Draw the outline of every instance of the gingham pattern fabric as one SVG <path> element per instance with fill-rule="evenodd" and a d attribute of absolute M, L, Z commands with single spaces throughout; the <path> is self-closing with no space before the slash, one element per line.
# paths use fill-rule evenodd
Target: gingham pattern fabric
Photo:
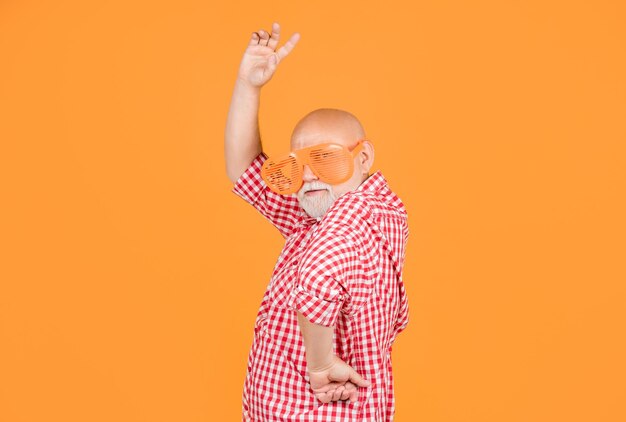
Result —
<path fill-rule="evenodd" d="M 408 234 L 407 214 L 403 203 L 389 188 L 380 170 L 371 175 L 357 189 L 339 197 L 322 218 L 309 217 L 300 206 L 295 194 L 284 196 L 271 192 L 259 174 L 267 155 L 261 152 L 237 181 L 232 191 L 252 205 L 275 226 L 286 240 L 261 303 L 255 322 L 253 343 L 249 353 L 242 398 L 243 421 L 310 421 L 367 421 L 384 422 L 393 421 L 395 407 L 391 358 L 392 344 L 396 337 L 408 324 L 408 302 L 402 279 L 402 271 Z M 297 319 L 296 308 L 314 323 L 335 327 L 333 351 L 372 384 L 368 387 L 359 387 L 359 402 L 339 401 L 321 404 L 312 393 L 306 368 L 305 351 Z"/>

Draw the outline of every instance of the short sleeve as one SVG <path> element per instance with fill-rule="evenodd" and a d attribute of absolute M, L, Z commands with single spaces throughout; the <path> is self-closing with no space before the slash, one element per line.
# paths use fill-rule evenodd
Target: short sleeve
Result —
<path fill-rule="evenodd" d="M 326 326 L 334 325 L 342 308 L 349 302 L 349 291 L 350 279 L 357 272 L 359 264 L 358 253 L 354 244 L 347 237 L 326 232 L 326 234 L 317 236 L 303 254 L 300 264 L 297 269 L 294 289 L 291 291 L 294 309 L 298 310 L 311 322 Z"/>
<path fill-rule="evenodd" d="M 350 319 L 373 297 L 375 284 L 380 282 L 380 248 L 366 216 L 363 212 L 361 200 L 345 198 L 327 216 L 303 253 L 297 272 L 291 300 L 294 308 L 299 311 L 311 322 L 329 327 L 335 324 L 340 312 Z"/>
<path fill-rule="evenodd" d="M 232 189 L 232 192 L 236 194 L 253 206 L 280 231 L 281 235 L 285 238 L 292 234 L 298 223 L 303 218 L 303 212 L 295 194 L 289 195 L 281 195 L 274 192 L 269 188 L 261 176 L 261 169 L 264 162 L 267 158 L 266 153 L 262 152 L 257 155 L 243 174 L 238 179 Z"/>

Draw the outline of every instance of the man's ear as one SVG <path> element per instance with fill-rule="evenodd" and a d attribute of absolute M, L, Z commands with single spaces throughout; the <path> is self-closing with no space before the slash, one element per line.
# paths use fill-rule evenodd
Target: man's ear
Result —
<path fill-rule="evenodd" d="M 359 153 L 359 159 L 361 163 L 363 169 L 368 173 L 373 164 L 374 160 L 374 148 L 372 144 L 368 141 L 364 141 L 362 150 Z"/>

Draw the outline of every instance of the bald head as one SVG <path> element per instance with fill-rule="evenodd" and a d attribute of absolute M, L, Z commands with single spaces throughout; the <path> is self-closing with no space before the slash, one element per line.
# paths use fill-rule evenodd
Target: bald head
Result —
<path fill-rule="evenodd" d="M 359 120 L 352 114 L 344 110 L 329 108 L 321 108 L 313 111 L 304 116 L 296 125 L 292 133 L 291 140 L 291 149 L 295 150 L 323 142 L 336 142 L 351 148 L 355 146 L 358 140 L 365 138 L 365 132 Z"/>
<path fill-rule="evenodd" d="M 357 189 L 367 178 L 374 159 L 374 150 L 369 140 L 365 140 L 365 132 L 359 120 L 352 114 L 346 111 L 332 108 L 321 108 L 313 111 L 304 116 L 296 125 L 291 135 L 291 151 L 298 150 L 322 143 L 337 143 L 352 150 L 360 140 L 364 140 L 363 147 L 353 158 L 353 169 L 350 178 L 344 182 L 331 185 L 321 180 L 319 173 L 313 171 L 308 165 L 304 165 L 302 175 L 303 183 L 297 195 L 300 204 L 307 214 L 314 217 L 320 217 L 324 215 L 336 199 L 348 192 Z"/>

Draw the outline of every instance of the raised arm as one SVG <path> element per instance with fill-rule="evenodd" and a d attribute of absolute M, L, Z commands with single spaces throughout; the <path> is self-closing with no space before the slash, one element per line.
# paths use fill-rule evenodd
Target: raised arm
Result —
<path fill-rule="evenodd" d="M 280 27 L 278 23 L 273 23 L 271 34 L 262 29 L 252 33 L 248 46 L 244 53 L 239 69 L 231 101 L 226 124 L 224 150 L 227 176 L 234 184 L 254 159 L 262 150 L 258 121 L 261 88 L 271 79 L 276 70 L 277 66 L 290 52 L 300 38 L 299 33 L 294 33 L 284 46 L 276 50 L 280 36 Z"/>

